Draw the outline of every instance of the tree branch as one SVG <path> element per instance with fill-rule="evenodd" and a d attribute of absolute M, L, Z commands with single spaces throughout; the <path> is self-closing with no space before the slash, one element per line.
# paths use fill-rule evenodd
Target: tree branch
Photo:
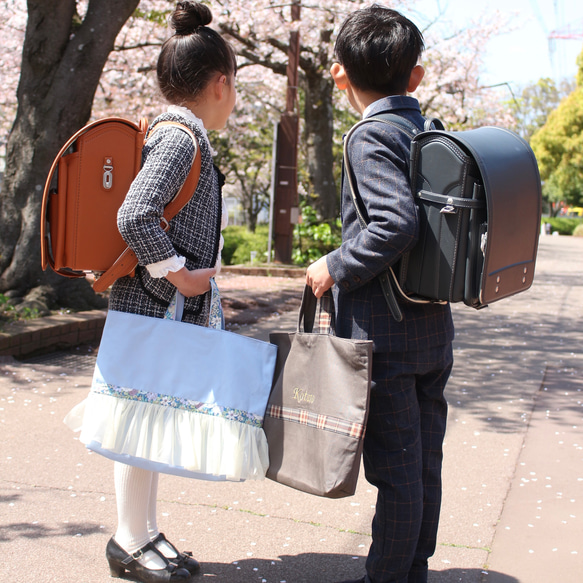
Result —
<path fill-rule="evenodd" d="M 157 42 L 147 42 L 139 43 L 132 45 L 124 45 L 114 46 L 113 50 L 116 52 L 121 52 L 128 51 L 141 48 L 152 47 L 158 47 L 162 46 L 163 42 L 159 41 Z"/>

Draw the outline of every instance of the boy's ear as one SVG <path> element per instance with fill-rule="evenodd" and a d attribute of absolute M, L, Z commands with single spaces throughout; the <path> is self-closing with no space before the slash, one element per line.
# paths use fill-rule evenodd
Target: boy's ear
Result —
<path fill-rule="evenodd" d="M 424 77 L 425 73 L 424 68 L 420 65 L 416 65 L 413 69 L 410 76 L 409 83 L 407 87 L 407 92 L 412 93 L 416 90 Z"/>
<path fill-rule="evenodd" d="M 339 90 L 346 90 L 348 85 L 348 78 L 345 70 L 343 66 L 338 63 L 334 63 L 331 68 L 330 72 L 333 79 L 336 85 Z"/>

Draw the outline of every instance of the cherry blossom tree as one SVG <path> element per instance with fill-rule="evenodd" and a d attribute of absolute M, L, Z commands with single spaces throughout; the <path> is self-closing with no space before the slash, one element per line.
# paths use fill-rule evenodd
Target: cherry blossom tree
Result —
<path fill-rule="evenodd" d="M 2 226 L 0 241 L 0 291 L 17 289 L 24 291 L 51 279 L 56 282 L 56 277 L 49 274 L 43 279 L 40 268 L 39 222 L 41 197 L 45 179 L 53 157 L 68 137 L 89 119 L 95 90 L 118 33 L 138 4 L 140 0 L 90 0 L 82 6 L 74 0 L 56 0 L 52 2 L 41 0 L 27 0 L 27 20 L 22 47 L 22 56 L 17 94 L 16 117 L 6 143 L 6 167 L 0 202 L 0 219 Z"/>
<path fill-rule="evenodd" d="M 308 195 L 312 194 L 322 219 L 332 219 L 338 215 L 338 195 L 333 173 L 335 161 L 332 148 L 334 135 L 333 117 L 334 85 L 328 72 L 332 63 L 333 35 L 348 13 L 364 5 L 363 0 L 325 0 L 319 3 L 302 3 L 300 21 L 292 21 L 291 3 L 281 3 L 270 0 L 219 0 L 223 9 L 219 17 L 219 29 L 232 40 L 242 60 L 241 69 L 242 74 L 248 69 L 247 76 L 254 79 L 256 92 L 261 92 L 266 103 L 270 104 L 273 111 L 281 111 L 285 103 L 284 84 L 277 86 L 261 83 L 266 69 L 284 78 L 288 60 L 290 31 L 299 29 L 300 37 L 299 75 L 301 109 L 300 114 L 303 130 L 302 151 L 305 156 L 304 163 L 307 170 L 307 181 L 303 185 Z"/>
<path fill-rule="evenodd" d="M 4 0 L 0 4 L 0 129 L 0 156 L 3 160 L 5 153 L 6 140 L 15 117 L 17 105 L 16 90 L 20 73 L 20 64 L 22 56 L 22 48 L 26 23 L 26 13 L 24 0 Z"/>
<path fill-rule="evenodd" d="M 255 232 L 260 213 L 269 208 L 271 180 L 271 159 L 274 128 L 262 106 L 258 105 L 256 109 L 256 115 L 236 116 L 229 125 L 229 130 L 211 138 L 213 146 L 217 152 L 215 159 L 227 179 L 223 192 L 225 196 L 231 195 L 239 201 L 245 213 L 245 222 L 249 231 Z M 250 104 L 246 103 L 246 109 L 251 109 Z"/>
<path fill-rule="evenodd" d="M 319 3 L 302 3 L 300 21 L 294 22 L 291 16 L 291 2 L 282 3 L 271 0 L 218 0 L 213 6 L 216 26 L 234 45 L 240 57 L 238 78 L 239 104 L 228 131 L 235 134 L 247 131 L 256 117 L 258 104 L 263 105 L 268 122 L 278 120 L 284 109 L 290 31 L 299 29 L 301 42 L 298 111 L 303 132 L 300 147 L 301 165 L 306 171 L 301 186 L 305 194 L 314 201 L 321 219 L 334 219 L 338 213 L 337 165 L 340 161 L 332 146 L 348 128 L 337 120 L 337 112 L 350 109 L 349 104 L 335 88 L 329 73 L 333 55 L 333 42 L 338 29 L 349 12 L 368 4 L 362 0 L 324 0 Z M 503 24 L 498 14 L 491 14 L 460 29 L 443 29 L 435 22 L 422 23 L 427 46 L 423 62 L 427 70 L 426 79 L 417 94 L 425 114 L 442 118 L 450 128 L 471 127 L 485 123 L 507 125 L 511 122 L 499 93 L 481 85 L 482 55 L 488 40 L 500 32 Z M 139 6 L 149 20 L 131 19 L 118 40 L 119 50 L 112 53 L 97 94 L 93 110 L 106 112 L 120 102 L 125 106 L 124 113 L 155 112 L 156 94 L 154 79 L 145 74 L 152 69 L 157 48 L 168 33 L 160 17 L 161 26 L 152 26 L 152 15 L 166 15 L 174 4 L 166 0 L 142 1 Z M 396 9 L 413 11 L 415 1 L 402 0 L 393 4 Z M 268 177 L 264 172 L 263 185 L 268 184 Z M 349 123 L 355 119 L 351 116 L 343 116 Z M 227 176 L 228 182 L 235 182 L 234 176 Z M 139 47 L 139 53 L 129 49 Z M 141 95 L 141 101 L 135 99 L 135 95 Z M 230 142 L 238 142 L 232 135 Z M 137 54 L 142 64 L 138 65 Z"/>

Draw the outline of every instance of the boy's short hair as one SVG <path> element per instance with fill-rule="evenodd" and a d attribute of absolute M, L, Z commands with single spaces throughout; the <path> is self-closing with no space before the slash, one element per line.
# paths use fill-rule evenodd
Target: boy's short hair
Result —
<path fill-rule="evenodd" d="M 344 68 L 351 84 L 363 91 L 374 91 L 389 95 L 406 94 L 412 70 L 418 62 L 424 47 L 423 37 L 416 25 L 397 11 L 376 4 L 366 8 L 355 11 L 346 18 L 339 32 L 334 48 L 335 58 Z"/>

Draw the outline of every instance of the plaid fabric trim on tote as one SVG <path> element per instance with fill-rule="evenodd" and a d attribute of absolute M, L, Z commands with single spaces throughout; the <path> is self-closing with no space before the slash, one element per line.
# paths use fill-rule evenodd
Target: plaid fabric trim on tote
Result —
<path fill-rule="evenodd" d="M 346 421 L 338 418 L 319 414 L 300 409 L 279 406 L 271 404 L 267 407 L 266 415 L 276 419 L 297 423 L 311 427 L 337 433 L 356 438 L 361 438 L 364 433 L 364 426 L 363 424 Z"/>
<path fill-rule="evenodd" d="M 316 309 L 315 320 L 313 326 L 312 332 L 322 334 L 331 334 L 334 327 L 333 316 L 332 312 L 333 308 L 332 302 L 332 298 L 330 294 L 326 294 L 319 299 Z"/>

